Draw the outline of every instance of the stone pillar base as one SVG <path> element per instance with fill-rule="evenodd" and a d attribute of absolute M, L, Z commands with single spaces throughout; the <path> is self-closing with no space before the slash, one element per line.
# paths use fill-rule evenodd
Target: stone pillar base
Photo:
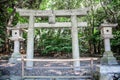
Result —
<path fill-rule="evenodd" d="M 120 71 L 120 66 L 119 66 L 117 61 L 115 57 L 113 56 L 113 52 L 109 51 L 105 51 L 107 52 L 104 52 L 103 57 L 101 59 L 100 68 L 99 66 L 100 70 L 100 80 L 113 80 L 113 74 L 115 73 L 119 73 L 120 72 L 119 69 Z"/>
<path fill-rule="evenodd" d="M 105 53 L 104 51 L 103 57 L 101 59 L 101 65 L 117 65 L 118 63 L 116 59 L 113 55 L 113 52 L 111 51 L 106 51 Z"/>
<path fill-rule="evenodd" d="M 17 63 L 18 62 L 17 59 L 20 58 L 21 58 L 21 54 L 19 53 L 13 53 L 10 59 L 9 58 L 9 63 Z"/>
<path fill-rule="evenodd" d="M 113 80 L 114 73 L 118 73 L 119 75 L 120 71 L 120 66 L 118 65 L 100 65 L 99 67 L 98 65 L 98 70 L 100 73 L 100 79 L 98 80 Z"/>
<path fill-rule="evenodd" d="M 79 71 L 80 69 L 80 61 L 74 61 L 73 63 L 74 69 L 73 67 L 74 71 Z M 75 59 L 75 58 L 74 57 L 74 59 Z"/>

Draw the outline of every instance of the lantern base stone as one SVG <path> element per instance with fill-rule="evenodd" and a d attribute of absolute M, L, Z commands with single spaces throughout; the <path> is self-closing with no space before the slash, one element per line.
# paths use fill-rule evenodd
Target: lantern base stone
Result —
<path fill-rule="evenodd" d="M 113 55 L 113 52 L 111 51 L 106 51 L 105 53 L 104 51 L 103 57 L 101 59 L 101 65 L 117 65 L 118 63 L 116 59 Z"/>
<path fill-rule="evenodd" d="M 18 60 L 16 59 L 21 58 L 21 54 L 19 53 L 12 53 L 12 55 L 10 59 L 9 58 L 9 63 L 13 63 L 14 64 L 18 62 Z"/>

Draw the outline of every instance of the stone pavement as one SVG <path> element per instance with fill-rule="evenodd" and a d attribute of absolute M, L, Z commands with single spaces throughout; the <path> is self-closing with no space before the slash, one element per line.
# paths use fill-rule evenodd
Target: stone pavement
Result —
<path fill-rule="evenodd" d="M 25 69 L 25 75 L 29 76 L 33 75 L 31 76 L 90 76 L 91 74 L 90 61 L 81 61 L 81 67 L 85 68 L 80 70 L 82 71 L 74 71 L 74 70 L 69 68 L 67 69 L 68 68 L 58 69 L 51 68 L 53 69 L 51 69 L 48 67 L 71 67 L 72 66 L 72 62 L 63 62 L 65 63 L 61 62 L 35 62 L 34 65 L 36 67 L 42 67 L 44 68 L 42 69 L 38 68 L 40 69 L 33 68 L 32 70 Z M 21 69 L 21 63 L 14 64 L 10 64 L 6 63 L 7 64 L 0 65 L 0 68 L 2 68 L 9 73 L 7 77 L 6 75 L 1 77 L 0 76 L 0 80 L 21 80 L 21 72 L 22 74 Z M 56 79 L 59 80 L 79 80 L 77 79 Z M 43 78 L 45 79 L 33 79 L 36 80 L 51 80 L 53 79 L 49 79 Z M 89 79 L 78 79 L 81 80 L 91 80 Z M 94 65 L 93 70 L 95 70 L 95 66 Z M 31 79 L 24 79 L 27 80 L 33 80 Z M 49 68 L 48 69 L 46 68 L 43 67 L 47 67 Z M 94 62 L 95 64 L 98 62 Z"/>

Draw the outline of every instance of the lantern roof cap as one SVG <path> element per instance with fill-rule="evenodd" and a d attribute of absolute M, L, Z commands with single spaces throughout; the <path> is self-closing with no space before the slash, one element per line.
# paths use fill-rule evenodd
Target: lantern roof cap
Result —
<path fill-rule="evenodd" d="M 112 27 L 110 28 L 115 27 L 119 24 L 115 23 L 109 23 L 105 21 L 103 21 L 105 22 L 101 24 L 99 28 L 100 29 L 101 29 L 105 27 Z"/>

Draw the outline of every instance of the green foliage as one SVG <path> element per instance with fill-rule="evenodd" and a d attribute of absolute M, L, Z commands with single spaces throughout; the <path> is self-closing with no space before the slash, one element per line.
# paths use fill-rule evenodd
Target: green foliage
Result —
<path fill-rule="evenodd" d="M 55 30 L 49 29 L 39 29 L 41 30 L 37 30 L 39 31 L 35 33 L 38 33 L 40 37 L 38 37 L 39 39 L 40 40 L 36 39 L 37 40 L 38 40 L 39 45 L 37 46 L 40 50 L 41 49 L 43 55 L 50 53 L 64 52 L 65 53 L 71 53 L 71 40 L 70 31 L 65 29 L 53 29 Z"/>
<path fill-rule="evenodd" d="M 7 12 L 10 13 L 14 12 L 13 11 L 13 8 L 7 8 Z"/>
<path fill-rule="evenodd" d="M 112 41 L 112 46 L 119 46 L 120 44 L 120 30 L 119 30 L 115 32 L 114 33 L 114 39 Z"/>
<path fill-rule="evenodd" d="M 2 46 L 2 43 L 5 41 L 2 39 L 0 39 L 0 46 Z"/>
<path fill-rule="evenodd" d="M 79 8 L 81 4 L 82 0 L 49 0 L 48 5 L 49 6 L 46 8 L 53 9 L 55 10 L 56 9 L 72 9 Z"/>
<path fill-rule="evenodd" d="M 20 15 L 19 14 L 15 12 L 15 8 L 35 9 L 44 10 L 48 10 L 71 9 L 77 9 L 81 8 L 90 7 L 90 10 L 87 16 L 85 17 L 78 18 L 78 21 L 87 21 L 88 25 L 88 27 L 80 30 L 78 35 L 79 39 L 80 52 L 85 53 L 101 53 L 103 52 L 99 52 L 104 49 L 100 36 L 100 32 L 98 28 L 103 21 L 105 20 L 111 23 L 118 23 L 118 26 L 113 30 L 114 36 L 115 34 L 114 40 L 113 38 L 111 42 L 112 48 L 113 49 L 115 50 L 113 51 L 119 53 L 120 51 L 120 28 L 120 1 L 118 0 L 2 0 L 4 1 L 0 1 L 0 42 L 0 46 L 4 45 L 5 43 L 5 41 L 8 36 L 6 32 L 9 21 L 11 23 L 8 25 L 12 26 L 16 25 L 18 23 L 28 23 L 28 17 L 26 18 L 20 17 Z M 71 36 L 71 31 L 68 29 L 64 29 L 66 28 L 62 29 L 36 29 L 35 32 L 35 49 L 39 50 L 40 48 L 40 53 L 44 54 L 61 52 L 70 53 L 72 52 L 71 45 L 72 45 Z M 58 17 L 60 18 L 56 18 L 56 22 L 66 22 L 70 21 L 70 17 Z M 40 18 L 36 18 L 35 22 L 48 22 L 48 18 L 44 17 L 42 18 L 38 17 Z M 27 33 L 25 33 L 23 35 L 25 39 L 27 37 Z"/>

